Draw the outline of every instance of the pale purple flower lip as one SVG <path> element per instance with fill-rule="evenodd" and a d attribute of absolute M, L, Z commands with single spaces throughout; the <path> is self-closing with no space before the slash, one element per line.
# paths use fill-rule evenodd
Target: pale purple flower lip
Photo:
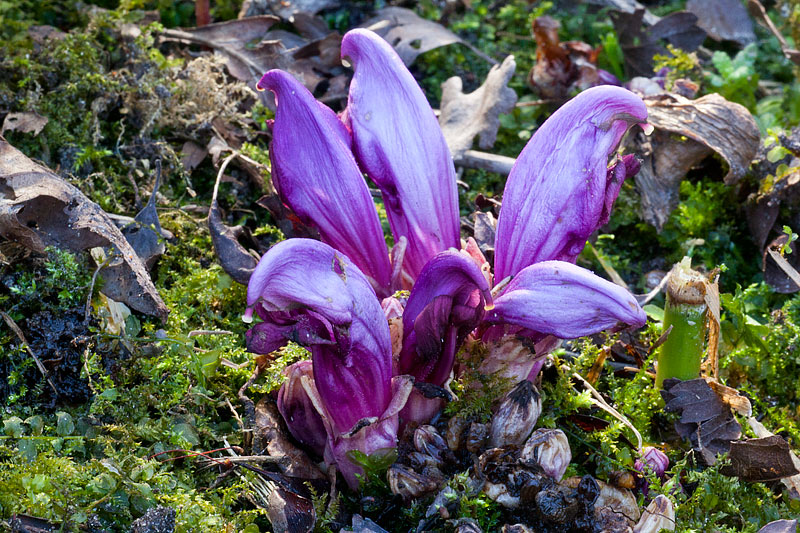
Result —
<path fill-rule="evenodd" d="M 586 90 L 562 106 L 537 130 L 516 161 L 506 184 L 495 240 L 495 279 L 500 280 L 516 274 L 529 265 L 542 261 L 557 260 L 573 262 L 584 246 L 587 238 L 604 223 L 623 180 L 639 168 L 630 159 L 613 171 L 608 170 L 608 158 L 616 149 L 630 125 L 646 122 L 647 110 L 641 98 L 623 88 L 605 85 Z"/>
<path fill-rule="evenodd" d="M 273 183 L 281 198 L 303 221 L 317 228 L 323 241 L 346 254 L 370 278 L 374 288 L 384 296 L 388 295 L 391 271 L 387 248 L 374 204 L 366 184 L 350 149 L 351 138 L 344 125 L 331 109 L 316 101 L 308 90 L 291 75 L 279 70 L 272 70 L 264 75 L 258 84 L 259 88 L 274 91 L 278 102 L 270 153 Z"/>
<path fill-rule="evenodd" d="M 391 228 L 396 241 L 403 237 L 409 241 L 403 265 L 406 274 L 413 280 L 418 276 L 427 261 L 439 252 L 460 247 L 460 228 L 454 164 L 435 116 L 422 91 L 391 46 L 373 32 L 357 28 L 347 33 L 342 40 L 341 57 L 348 57 L 354 66 L 355 74 L 351 83 L 346 115 L 353 137 L 353 150 L 362 168 L 381 190 Z"/>
<path fill-rule="evenodd" d="M 639 327 L 646 323 L 646 315 L 634 298 L 626 289 L 600 278 L 587 270 L 564 261 L 545 261 L 526 267 L 511 281 L 501 296 L 496 298 L 494 308 L 488 312 L 485 321 L 489 323 L 509 324 L 540 333 L 553 335 L 560 338 L 574 338 L 592 334 L 614 326 L 619 322 Z"/>

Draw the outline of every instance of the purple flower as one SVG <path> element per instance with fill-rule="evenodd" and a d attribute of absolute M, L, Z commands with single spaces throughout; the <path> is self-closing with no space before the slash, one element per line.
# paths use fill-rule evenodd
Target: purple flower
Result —
<path fill-rule="evenodd" d="M 291 405 L 285 400 L 296 397 L 289 389 L 295 385 L 290 380 L 283 392 L 283 412 L 305 409 L 311 404 L 322 419 L 326 432 L 325 457 L 337 465 L 350 486 L 357 486 L 357 475 L 362 469 L 347 459 L 347 452 L 354 449 L 367 453 L 395 446 L 399 413 L 411 388 L 392 380 L 392 365 L 388 325 L 376 295 L 365 275 L 346 257 L 326 244 L 308 239 L 290 239 L 274 246 L 262 257 L 248 284 L 248 317 L 255 311 L 263 321 L 252 328 L 247 335 L 248 349 L 258 353 L 267 353 L 291 340 L 309 348 L 312 355 L 313 386 L 302 386 L 310 401 L 302 399 Z M 313 413 L 302 414 L 303 426 L 295 437 L 313 446 L 319 440 L 306 435 L 309 429 L 318 430 Z"/>
<path fill-rule="evenodd" d="M 308 90 L 290 74 L 279 70 L 271 70 L 258 83 L 259 88 L 274 91 L 278 103 L 270 152 L 273 183 L 282 200 L 306 223 L 317 228 L 323 241 L 346 254 L 368 276 L 376 291 L 384 296 L 388 295 L 391 271 L 387 248 L 374 203 L 351 150 L 351 141 L 349 132 L 331 109 L 316 101 Z"/>
<path fill-rule="evenodd" d="M 556 260 L 574 262 L 590 234 L 606 223 L 613 203 L 625 178 L 638 172 L 638 165 L 632 157 L 621 159 L 609 168 L 608 159 L 615 151 L 623 135 L 631 124 L 646 122 L 647 111 L 642 99 L 623 88 L 605 85 L 584 91 L 557 110 L 535 133 L 517 159 L 506 184 L 495 240 L 495 280 L 515 275 L 525 267 L 541 261 Z"/>
<path fill-rule="evenodd" d="M 460 227 L 454 164 L 435 116 L 422 91 L 393 48 L 373 32 L 357 28 L 347 33 L 342 40 L 341 54 L 353 63 L 355 74 L 350 86 L 346 119 L 353 135 L 353 150 L 361 166 L 381 190 L 391 228 L 396 241 L 405 236 L 408 242 L 403 263 L 404 272 L 413 280 L 419 275 L 427 261 L 439 252 L 460 247 Z"/>
<path fill-rule="evenodd" d="M 491 305 L 492 299 L 488 284 L 479 267 L 466 253 L 450 250 L 436 255 L 425 265 L 412 290 L 403 314 L 403 343 L 398 366 L 398 373 L 412 375 L 417 381 L 443 386 L 450 376 L 458 349 L 466 337 L 483 319 L 486 305 Z M 403 419 L 423 423 L 428 421 L 439 408 L 441 400 L 424 398 L 415 390 L 410 399 L 411 404 L 402 413 Z"/>
<path fill-rule="evenodd" d="M 534 135 L 509 176 L 500 217 L 495 250 L 495 279 L 502 280 L 493 299 L 491 268 L 472 239 L 461 248 L 453 162 L 435 118 L 422 93 L 391 47 L 371 31 L 353 30 L 343 38 L 342 53 L 354 63 L 355 73 L 342 122 L 287 74 L 270 70 L 258 85 L 275 92 L 278 104 L 271 151 L 274 180 L 284 202 L 319 229 L 324 243 L 296 238 L 276 245 L 261 260 L 248 285 L 248 318 L 255 312 L 262 320 L 246 334 L 249 350 L 266 354 L 291 340 L 311 349 L 312 364 L 295 365 L 280 395 L 281 409 L 296 439 L 318 450 L 323 439 L 325 461 L 336 464 L 352 487 L 361 469 L 347 458 L 352 449 L 368 454 L 396 445 L 398 419 L 427 422 L 442 404 L 421 393 L 447 386 L 458 348 L 473 331 L 502 342 L 506 335 L 528 336 L 542 352 L 552 348 L 555 339 L 591 334 L 621 323 L 640 327 L 646 315 L 627 291 L 572 264 L 591 233 L 606 222 L 622 182 L 639 169 L 631 155 L 608 162 L 629 125 L 646 121 L 646 110 L 640 98 L 621 88 L 608 86 L 587 90 L 562 107 Z M 396 244 L 392 266 L 361 169 L 380 187 Z M 384 296 L 399 288 L 411 288 L 407 302 Z M 535 360 L 511 366 L 528 378 Z M 413 395 L 410 375 L 417 381 Z M 326 433 L 321 440 L 320 420 Z"/>

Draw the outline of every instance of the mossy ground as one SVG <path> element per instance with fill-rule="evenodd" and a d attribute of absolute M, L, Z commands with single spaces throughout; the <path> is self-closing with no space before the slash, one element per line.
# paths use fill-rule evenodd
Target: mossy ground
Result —
<path fill-rule="evenodd" d="M 93 270 L 87 258 L 51 249 L 45 257 L 30 256 L 7 242 L 0 243 L 0 308 L 25 330 L 28 320 L 44 311 L 69 320 L 83 332 L 79 362 L 69 371 L 87 391 L 85 397 L 54 397 L 30 357 L 4 322 L 0 323 L 0 361 L 3 434 L 0 438 L 0 521 L 21 512 L 64 524 L 64 530 L 92 529 L 126 530 L 130 522 L 158 503 L 177 509 L 178 531 L 269 531 L 267 515 L 247 500 L 249 471 L 209 490 L 219 471 L 205 468 L 190 454 L 242 443 L 237 392 L 255 367 L 243 346 L 245 290 L 218 267 L 203 216 L 191 206 L 208 206 L 215 170 L 208 160 L 190 174 L 177 157 L 184 140 L 198 138 L 217 115 L 250 133 L 264 127 L 267 110 L 243 105 L 242 86 L 226 77 L 220 63 L 190 65 L 187 57 L 171 56 L 153 39 L 159 24 L 148 26 L 136 37 L 120 38 L 121 25 L 141 20 L 146 9 L 159 9 L 163 26 L 192 25 L 192 3 L 146 0 L 106 1 L 93 11 L 73 0 L 0 2 L 0 100 L 4 112 L 36 111 L 50 120 L 39 136 L 7 131 L 6 138 L 28 155 L 56 169 L 109 212 L 131 214 L 152 182 L 152 160 L 162 158 L 165 178 L 159 210 L 162 225 L 175 235 L 153 274 L 156 285 L 171 312 L 166 324 L 144 316 L 129 316 L 121 329 L 109 326 L 95 285 L 92 320 L 82 323 Z M 681 203 L 660 234 L 639 220 L 634 185 L 626 183 L 610 223 L 593 246 L 629 282 L 642 288 L 645 271 L 667 267 L 687 254 L 709 269 L 722 265 L 723 339 L 721 366 L 728 382 L 749 394 L 763 423 L 800 449 L 800 296 L 777 295 L 762 281 L 757 253 L 742 216 L 740 190 L 724 187 L 718 167 L 705 166 L 681 184 Z M 533 7 L 521 0 L 499 4 L 475 0 L 471 8 L 450 15 L 449 27 L 495 58 L 514 53 L 519 68 L 512 84 L 524 102 L 536 99 L 524 82 L 536 52 L 529 31 L 531 19 L 545 12 L 562 19 L 562 37 L 604 46 L 599 65 L 623 76 L 619 45 L 606 11 L 581 7 L 569 14 L 544 1 Z M 678 531 L 754 531 L 769 520 L 800 515 L 800 503 L 763 484 L 746 484 L 721 475 L 718 467 L 702 470 L 686 458 L 686 444 L 670 439 L 667 449 L 673 466 L 671 487 L 652 480 L 651 491 L 667 493 L 677 503 Z M 759 46 L 739 52 L 724 47 L 699 71 L 679 50 L 663 62 L 697 77 L 703 91 L 717 91 L 751 109 L 764 133 L 794 127 L 800 120 L 798 72 L 781 55 L 776 42 L 759 29 Z M 569 414 L 589 412 L 588 395 L 575 391 L 570 374 L 587 372 L 602 349 L 616 339 L 575 342 L 556 354 L 554 366 L 545 373 L 543 426 L 563 428 L 569 436 L 575 459 L 567 475 L 589 473 L 604 479 L 612 472 L 631 468 L 635 457 L 626 428 L 613 420 L 604 430 L 588 432 L 570 421 Z M 673 418 L 662 412 L 663 403 L 646 371 L 622 378 L 605 371 L 596 385 L 651 443 L 669 438 Z M 466 77 L 465 89 L 477 87 L 489 66 L 465 47 L 454 45 L 426 53 L 413 69 L 434 104 L 440 99 L 440 83 L 453 74 Z M 236 214 L 228 223 L 245 223 L 274 240 L 281 235 L 254 202 L 261 193 L 234 171 L 241 184 L 226 188 L 221 201 Z M 515 156 L 550 109 L 531 105 L 504 117 L 494 152 Z M 386 513 L 374 503 L 389 494 L 385 483 L 376 473 L 360 495 L 342 494 L 337 508 L 379 519 Z M 487 532 L 500 526 L 500 508 L 483 495 L 466 494 L 459 504 L 461 516 L 475 518 Z M 501 194 L 502 177 L 470 169 L 461 177 L 471 188 L 461 191 L 463 215 L 472 211 L 476 194 Z M 481 390 L 457 383 L 467 394 L 449 409 L 487 416 L 495 383 L 488 380 Z M 254 397 L 279 387 L 282 366 L 305 356 L 303 349 L 287 348 L 249 392 Z M 387 528 L 406 531 L 417 523 L 427 504 L 419 503 L 404 508 Z M 37 24 L 55 25 L 67 35 L 35 43 L 27 30 Z M 261 137 L 250 135 L 245 154 L 266 164 L 269 149 Z M 324 495 L 318 495 L 319 530 L 328 530 L 337 519 Z M 330 26 L 343 30 L 352 22 L 345 6 L 325 15 Z M 235 17 L 238 1 L 212 2 L 217 19 Z M 659 322 L 653 320 L 640 335 L 645 347 L 660 336 Z M 436 4 L 422 1 L 417 10 L 431 19 L 441 14 Z M 756 79 L 775 81 L 779 89 L 766 95 L 758 91 Z M 585 253 L 580 264 L 601 271 L 593 255 Z M 678 1 L 658 7 L 661 14 L 677 9 Z M 450 483 L 463 493 L 465 476 Z M 199 329 L 230 333 L 190 335 Z"/>

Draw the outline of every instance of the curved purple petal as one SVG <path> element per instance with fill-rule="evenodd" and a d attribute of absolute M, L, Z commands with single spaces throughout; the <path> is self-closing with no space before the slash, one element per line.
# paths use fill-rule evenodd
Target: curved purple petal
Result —
<path fill-rule="evenodd" d="M 495 242 L 495 280 L 502 280 L 537 262 L 549 260 L 574 261 L 583 248 L 589 235 L 605 222 L 623 179 L 631 175 L 620 170 L 638 170 L 630 160 L 622 167 L 609 171 L 608 158 L 616 149 L 623 135 L 631 124 L 645 122 L 648 112 L 641 98 L 623 88 L 605 85 L 584 91 L 557 110 L 536 132 L 518 158 L 508 178 L 499 217 Z"/>
<path fill-rule="evenodd" d="M 353 136 L 353 148 L 360 165 L 381 190 L 389 221 L 396 241 L 403 235 L 408 241 L 403 267 L 413 280 L 418 276 L 426 262 L 437 253 L 461 245 L 455 172 L 451 156 L 434 114 L 423 93 L 392 47 L 376 34 L 368 30 L 356 29 L 347 33 L 342 40 L 341 54 L 353 63 L 355 72 L 349 91 L 347 117 Z"/>
<path fill-rule="evenodd" d="M 264 255 L 252 275 L 248 287 L 248 317 L 254 309 L 264 321 L 289 332 L 290 339 L 308 347 L 312 354 L 314 381 L 320 397 L 330 415 L 333 429 L 339 433 L 350 431 L 362 418 L 381 416 L 391 401 L 390 385 L 392 365 L 389 329 L 381 306 L 366 276 L 345 256 L 325 243 L 308 239 L 290 239 L 277 244 Z"/>
<path fill-rule="evenodd" d="M 331 109 L 316 101 L 309 91 L 291 75 L 278 69 L 265 73 L 257 87 L 274 91 L 278 103 L 270 152 L 273 182 L 281 198 L 304 222 L 318 228 L 322 240 L 345 254 L 370 278 L 376 290 L 384 296 L 388 294 L 391 272 L 388 251 L 375 207 L 366 184 L 351 151 L 351 138 L 346 128 Z"/>
<path fill-rule="evenodd" d="M 290 366 L 283 371 L 287 378 L 278 392 L 277 405 L 279 411 L 283 417 L 291 434 L 301 443 L 315 452 L 318 456 L 322 456 L 327 439 L 327 432 L 321 415 L 315 408 L 311 399 L 301 383 L 304 378 L 313 382 L 312 367 L 311 361 L 300 361 Z"/>
<path fill-rule="evenodd" d="M 601 278 L 587 270 L 567 262 L 557 261 L 547 261 L 532 265 L 524 269 L 511 281 L 503 294 L 494 300 L 495 307 L 487 313 L 485 321 L 489 323 L 517 325 L 530 330 L 563 338 L 574 338 L 592 334 L 614 326 L 619 322 L 638 327 L 645 324 L 646 316 L 634 297 L 625 289 Z"/>
<path fill-rule="evenodd" d="M 491 306 L 492 296 L 487 282 L 481 270 L 467 254 L 454 251 L 441 252 L 428 262 L 413 287 L 403 314 L 404 339 L 398 367 L 399 373 L 413 375 L 417 380 L 441 386 L 449 376 L 457 350 L 467 334 L 475 328 L 483 318 L 486 306 Z"/>

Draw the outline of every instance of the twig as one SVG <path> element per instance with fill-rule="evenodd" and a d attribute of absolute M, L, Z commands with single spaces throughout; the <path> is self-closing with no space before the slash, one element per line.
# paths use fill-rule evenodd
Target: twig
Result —
<path fill-rule="evenodd" d="M 640 433 L 631 422 L 614 408 L 608 404 L 599 392 L 587 381 L 579 374 L 575 372 L 571 376 L 577 379 L 589 390 L 593 397 L 593 403 L 610 414 L 633 432 L 637 439 L 638 445 L 638 450 L 641 454 L 643 447 L 643 440 Z"/>
<path fill-rule="evenodd" d="M 205 335 L 232 335 L 233 332 L 225 330 L 193 330 L 188 333 L 188 337 L 191 337 Z"/>
<path fill-rule="evenodd" d="M 37 367 L 44 377 L 56 395 L 58 396 L 58 391 L 51 379 L 47 370 L 37 356 L 30 347 L 22 331 L 11 317 L 3 311 L 0 311 L 0 316 L 2 316 L 4 320 L 9 327 L 17 336 L 23 344 L 26 350 L 33 359 Z"/>
<path fill-rule="evenodd" d="M 504 156 L 483 152 L 471 150 L 467 150 L 462 156 L 455 160 L 455 164 L 463 167 L 481 169 L 497 173 L 503 175 L 508 175 L 517 159 Z"/>
<path fill-rule="evenodd" d="M 777 264 L 798 287 L 800 287 L 800 273 L 779 253 L 771 248 L 768 248 L 768 252 L 770 256 Z"/>

